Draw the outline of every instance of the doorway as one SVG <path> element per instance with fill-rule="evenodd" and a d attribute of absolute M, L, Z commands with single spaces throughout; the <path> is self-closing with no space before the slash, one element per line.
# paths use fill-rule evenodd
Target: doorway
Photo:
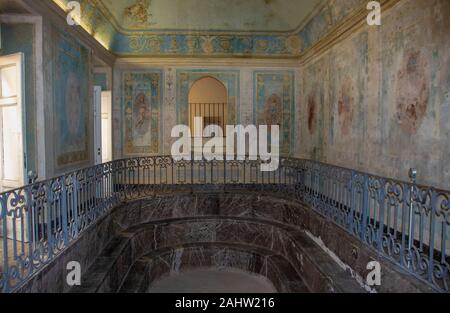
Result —
<path fill-rule="evenodd" d="M 24 159 L 25 148 L 23 134 L 23 111 L 24 113 L 23 104 L 24 99 L 23 94 L 24 87 L 23 81 L 24 77 L 23 72 L 23 53 L 0 57 L 0 192 L 4 192 L 10 190 L 22 187 L 25 180 L 26 166 Z"/>
<path fill-rule="evenodd" d="M 101 87 L 95 85 L 94 90 L 94 117 L 95 121 L 94 124 L 95 132 L 94 137 L 95 165 L 112 161 L 112 98 L 111 91 L 102 91 Z"/>
<path fill-rule="evenodd" d="M 189 93 L 189 123 L 193 137 L 200 137 L 207 138 L 212 136 L 212 134 L 196 134 L 194 127 L 194 119 L 199 117 L 202 124 L 201 126 L 201 130 L 210 125 L 216 125 L 221 127 L 224 134 L 226 125 L 228 94 L 227 89 L 223 83 L 212 77 L 207 76 L 199 79 L 192 86 Z M 218 138 L 218 134 L 213 134 Z M 220 153 L 224 151 L 215 151 Z"/>

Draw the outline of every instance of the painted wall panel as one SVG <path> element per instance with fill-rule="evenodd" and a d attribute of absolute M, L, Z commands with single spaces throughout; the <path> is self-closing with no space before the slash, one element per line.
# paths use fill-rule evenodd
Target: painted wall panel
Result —
<path fill-rule="evenodd" d="M 162 121 L 163 83 L 163 72 L 160 70 L 147 70 L 144 72 L 124 72 L 122 77 L 123 89 L 123 128 L 124 155 L 160 154 L 162 151 Z"/>
<path fill-rule="evenodd" d="M 52 42 L 53 46 L 53 108 L 54 130 L 54 144 L 56 168 L 59 169 L 76 164 L 82 164 L 88 162 L 91 158 L 91 148 L 89 134 L 91 130 L 90 119 L 91 110 L 92 92 L 90 74 L 90 67 L 91 63 L 89 50 L 79 43 L 66 33 L 53 28 Z"/>
<path fill-rule="evenodd" d="M 326 150 L 327 139 L 324 126 L 325 118 L 326 101 L 328 101 L 328 92 L 327 94 L 329 80 L 328 76 L 329 66 L 329 54 L 306 66 L 302 72 L 302 90 L 300 114 L 300 121 L 296 121 L 300 124 L 300 138 L 295 143 L 301 147 L 300 157 L 320 161 L 326 161 Z"/>
<path fill-rule="evenodd" d="M 295 76 L 293 71 L 257 71 L 253 73 L 254 79 L 254 83 L 253 87 L 254 93 L 254 98 L 253 113 L 255 125 L 280 125 L 280 153 L 284 155 L 289 155 L 291 151 L 292 142 L 294 134 L 295 110 L 294 111 L 295 101 Z"/>

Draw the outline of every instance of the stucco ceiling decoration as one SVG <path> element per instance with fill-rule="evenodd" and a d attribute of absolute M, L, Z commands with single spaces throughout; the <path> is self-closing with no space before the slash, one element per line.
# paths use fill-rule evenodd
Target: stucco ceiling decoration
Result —
<path fill-rule="evenodd" d="M 268 33 L 281 32 L 285 33 L 297 31 L 300 27 L 325 0 L 195 0 L 96 0 L 93 1 L 103 14 L 111 20 L 117 30 L 123 33 L 129 33 L 138 31 L 153 32 L 187 32 L 191 31 L 204 32 L 247 33 L 251 32 Z"/>
<path fill-rule="evenodd" d="M 175 56 L 179 57 L 196 56 L 228 57 L 241 56 L 250 57 L 295 58 L 310 48 L 333 29 L 357 11 L 365 11 L 367 0 L 185 0 L 78 0 L 81 5 L 81 26 L 104 46 L 119 56 Z M 52 0 L 68 13 L 69 0 Z"/>

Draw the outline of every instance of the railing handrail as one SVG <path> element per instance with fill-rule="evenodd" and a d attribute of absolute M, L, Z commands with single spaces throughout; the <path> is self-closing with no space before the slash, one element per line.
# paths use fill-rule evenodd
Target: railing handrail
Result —
<path fill-rule="evenodd" d="M 343 228 L 361 241 L 440 291 L 449 292 L 450 276 L 449 260 L 450 256 L 450 192 L 435 188 L 370 174 L 359 171 L 309 160 L 292 158 L 282 158 L 278 170 L 274 172 L 259 172 L 260 160 L 228 161 L 176 161 L 170 156 L 147 156 L 120 159 L 82 169 L 71 171 L 57 177 L 38 182 L 0 194 L 0 248 L 3 247 L 3 271 L 0 267 L 0 289 L 7 292 L 17 288 L 57 256 L 90 225 L 94 223 L 122 201 L 148 190 L 152 192 L 167 185 L 198 185 L 207 184 L 242 185 L 249 189 L 253 186 L 266 185 L 308 205 L 315 211 Z"/>
<path fill-rule="evenodd" d="M 68 171 L 64 173 L 54 177 L 41 180 L 37 180 L 36 182 L 27 184 L 18 188 L 13 189 L 1 192 L 0 197 L 4 194 L 12 192 L 32 186 L 38 184 L 43 184 L 75 174 L 82 171 L 85 171 L 110 164 L 118 162 L 125 162 L 129 160 L 136 159 L 159 158 L 173 158 L 169 155 L 165 155 L 161 156 L 159 155 L 157 156 L 142 156 L 130 158 L 122 158 L 95 165 L 85 167 L 75 170 Z M 283 157 L 282 160 L 293 160 L 305 162 L 309 162 L 320 165 L 325 166 L 329 166 L 334 168 L 353 172 L 360 175 L 367 175 L 376 179 L 381 179 L 401 184 L 411 185 L 412 183 L 407 181 L 395 178 L 382 176 L 377 174 L 375 174 L 338 165 L 331 164 L 313 160 L 300 158 L 290 157 Z M 448 190 L 429 185 L 421 184 L 414 183 L 414 187 L 415 186 L 421 189 L 430 189 L 440 193 L 450 193 L 450 189 Z M 195 161 L 192 157 L 192 162 L 202 162 L 200 161 Z M 208 162 L 206 159 L 204 162 Z"/>

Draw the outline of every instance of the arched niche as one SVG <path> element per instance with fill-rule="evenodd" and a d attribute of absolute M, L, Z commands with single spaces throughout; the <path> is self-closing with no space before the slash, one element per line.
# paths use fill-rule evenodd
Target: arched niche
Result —
<path fill-rule="evenodd" d="M 190 88 L 188 97 L 189 107 L 189 122 L 192 132 L 194 132 L 194 118 L 196 117 L 201 118 L 203 128 L 209 125 L 216 125 L 221 126 L 224 131 L 225 129 L 228 106 L 228 92 L 226 87 L 222 82 L 215 78 L 210 76 L 204 76 L 195 81 Z"/>

